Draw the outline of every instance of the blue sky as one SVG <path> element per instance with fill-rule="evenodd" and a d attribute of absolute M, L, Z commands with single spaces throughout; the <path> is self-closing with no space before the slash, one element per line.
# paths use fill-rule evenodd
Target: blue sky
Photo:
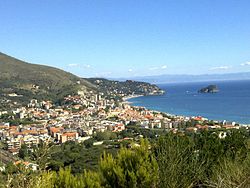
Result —
<path fill-rule="evenodd" d="M 0 5 L 0 51 L 29 62 L 48 65 L 58 67 L 83 77 L 127 77 L 147 75 L 172 74 L 206 74 L 250 71 L 250 0 L 145 0 L 76 0 L 72 1 L 64 0 L 21 0 L 1 0 Z"/>

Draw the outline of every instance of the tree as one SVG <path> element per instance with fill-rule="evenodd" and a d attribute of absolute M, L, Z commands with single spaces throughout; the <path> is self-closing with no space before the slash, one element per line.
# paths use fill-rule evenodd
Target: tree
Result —
<path fill-rule="evenodd" d="M 86 148 L 89 148 L 93 146 L 94 140 L 95 139 L 91 138 L 89 139 L 84 141 L 84 144 Z"/>
<path fill-rule="evenodd" d="M 195 150 L 194 143 L 188 136 L 183 136 L 177 135 L 170 133 L 162 137 L 160 137 L 154 148 L 155 155 L 158 163 L 159 169 L 160 182 L 159 187 L 169 188 L 173 188 L 192 187 L 196 184 L 199 179 L 198 175 L 201 173 L 201 164 L 198 163 L 197 156 L 197 151 Z"/>
<path fill-rule="evenodd" d="M 32 152 L 30 157 L 32 161 L 33 161 L 37 164 L 39 165 L 39 169 L 41 170 L 45 170 L 48 166 L 50 157 L 52 152 L 53 145 L 49 145 L 49 144 L 45 142 L 41 142 L 38 146 L 33 147 L 33 152 Z"/>
<path fill-rule="evenodd" d="M 13 174 L 18 172 L 18 168 L 11 162 L 7 163 L 7 164 L 5 168 L 5 173 L 8 174 Z"/>
<path fill-rule="evenodd" d="M 95 136 L 93 137 L 98 141 L 108 140 L 112 140 L 116 138 L 117 138 L 117 137 L 116 133 L 114 133 L 110 131 L 105 131 L 103 132 L 97 132 Z"/>
<path fill-rule="evenodd" d="M 100 163 L 100 173 L 102 174 L 104 183 L 107 187 L 112 187 L 117 188 L 115 187 L 127 188 L 125 187 L 133 188 L 137 187 L 142 188 L 153 187 L 157 187 L 158 179 L 158 167 L 157 163 L 155 159 L 151 154 L 149 150 L 149 143 L 145 140 L 141 140 L 140 146 L 132 150 L 132 149 L 121 148 L 115 158 L 113 156 L 104 153 Z"/>
<path fill-rule="evenodd" d="M 23 159 L 27 158 L 29 154 L 28 152 L 28 148 L 27 145 L 23 144 L 22 144 L 18 154 L 19 157 Z"/>

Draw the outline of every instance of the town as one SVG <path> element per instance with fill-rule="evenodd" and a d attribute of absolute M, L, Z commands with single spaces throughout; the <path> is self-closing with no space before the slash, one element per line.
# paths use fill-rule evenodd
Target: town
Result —
<path fill-rule="evenodd" d="M 221 130 L 220 137 L 225 137 L 227 133 L 222 130 L 231 129 L 250 128 L 246 125 L 240 125 L 234 122 L 226 122 L 212 121 L 202 117 L 189 117 L 173 115 L 152 110 L 141 107 L 132 106 L 126 99 L 133 97 L 137 97 L 138 95 L 131 93 L 116 91 L 116 94 L 112 93 L 113 99 L 103 93 L 90 92 L 86 93 L 79 91 L 77 95 L 69 95 L 64 98 L 60 106 L 54 104 L 50 101 L 39 101 L 35 99 L 31 99 L 29 103 L 25 106 L 7 111 L 0 111 L 1 122 L 0 125 L 0 139 L 3 150 L 14 156 L 18 155 L 20 148 L 24 145 L 31 151 L 34 146 L 38 146 L 40 142 L 45 143 L 63 144 L 68 141 L 83 143 L 87 140 L 92 138 L 97 133 L 110 132 L 117 133 L 125 131 L 133 126 L 143 130 L 157 130 L 161 132 L 165 131 L 177 133 L 187 133 L 191 132 L 195 133 L 204 130 Z M 115 141 L 126 140 L 136 140 L 135 136 L 130 138 L 125 136 Z M 101 145 L 104 141 L 94 141 L 92 145 Z M 159 93 L 159 91 L 155 90 L 149 94 Z M 114 99 L 117 95 L 120 99 Z M 144 137 L 138 133 L 137 136 Z M 156 133 L 154 136 L 158 136 Z"/>

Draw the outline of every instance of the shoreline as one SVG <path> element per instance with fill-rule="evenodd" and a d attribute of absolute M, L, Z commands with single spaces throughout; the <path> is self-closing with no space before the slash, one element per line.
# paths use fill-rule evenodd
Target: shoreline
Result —
<path fill-rule="evenodd" d="M 235 123 L 240 125 L 241 126 L 245 126 L 243 125 L 250 126 L 250 123 L 242 123 L 235 121 L 225 120 L 227 119 L 221 120 L 217 120 L 204 117 L 199 115 L 195 116 L 180 115 L 174 114 L 167 112 L 157 110 L 149 109 L 143 106 L 140 106 L 145 108 L 146 108 L 146 109 L 155 111 L 159 112 L 175 117 L 183 117 L 188 118 L 195 117 L 199 117 L 199 116 L 209 120 L 211 121 L 220 122 L 226 121 L 227 122 L 235 122 Z M 128 96 L 121 98 L 123 99 L 123 103 L 127 104 L 133 107 L 137 107 L 132 104 L 134 103 L 127 100 L 131 99 L 136 98 L 144 96 L 145 95 L 132 95 Z"/>
<path fill-rule="evenodd" d="M 128 104 L 132 104 L 134 102 L 130 102 L 127 100 L 131 99 L 141 97 L 145 95 L 130 95 L 122 98 L 123 102 L 124 103 Z"/>

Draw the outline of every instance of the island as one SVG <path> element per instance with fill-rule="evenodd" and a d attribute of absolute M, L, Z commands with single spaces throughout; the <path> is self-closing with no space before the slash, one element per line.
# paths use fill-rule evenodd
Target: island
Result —
<path fill-rule="evenodd" d="M 131 80 L 119 81 L 100 78 L 82 78 L 59 69 L 41 65 L 27 63 L 0 53 L 0 184 L 1 188 L 14 187 L 24 188 L 81 187 L 169 187 L 220 187 L 222 178 L 224 187 L 249 187 L 249 172 L 250 154 L 247 145 L 250 139 L 249 134 L 249 125 L 240 125 L 234 122 L 210 120 L 201 116 L 189 116 L 175 115 L 132 105 L 125 101 L 129 98 L 147 95 L 163 94 L 165 90 L 153 84 Z M 215 91 L 217 87 L 208 87 L 207 92 Z M 238 171 L 236 176 L 234 170 Z M 212 182 L 211 186 L 207 182 Z"/>
<path fill-rule="evenodd" d="M 217 93 L 219 90 L 217 86 L 215 85 L 210 85 L 206 87 L 199 90 L 198 92 L 201 93 Z"/>

